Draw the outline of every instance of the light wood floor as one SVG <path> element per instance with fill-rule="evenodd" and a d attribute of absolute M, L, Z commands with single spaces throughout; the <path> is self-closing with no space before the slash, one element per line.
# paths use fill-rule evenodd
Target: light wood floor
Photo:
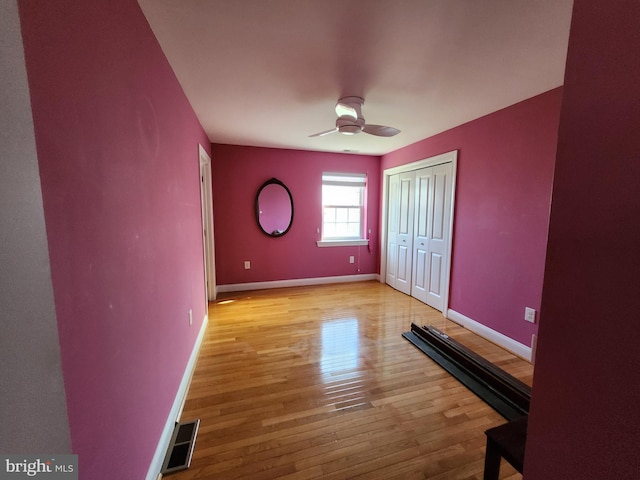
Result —
<path fill-rule="evenodd" d="M 531 384 L 533 366 L 444 318 L 441 313 L 377 281 L 225 294 L 209 307 L 209 324 L 181 420 L 202 419 L 190 469 L 167 477 L 176 480 L 205 479 L 482 479 L 486 429 L 506 422 L 503 418 L 400 335 L 413 323 L 435 326 L 524 381 Z M 522 477 L 503 460 L 500 478 L 514 480 Z"/>

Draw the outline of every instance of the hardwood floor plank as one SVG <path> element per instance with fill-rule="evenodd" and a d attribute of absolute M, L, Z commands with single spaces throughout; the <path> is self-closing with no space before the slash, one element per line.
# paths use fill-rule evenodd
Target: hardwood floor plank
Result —
<path fill-rule="evenodd" d="M 481 479 L 484 459 L 484 430 L 506 421 L 438 365 L 400 336 L 413 323 L 434 326 L 528 384 L 533 376 L 533 366 L 443 317 L 441 313 L 379 282 L 352 283 L 225 294 L 209 307 L 209 323 L 181 419 L 200 418 L 201 422 L 191 467 L 170 477 L 176 480 L 214 479 L 284 479 L 293 480 L 324 479 Z M 508 465 L 503 465 L 500 478 L 514 480 L 522 477 Z"/>

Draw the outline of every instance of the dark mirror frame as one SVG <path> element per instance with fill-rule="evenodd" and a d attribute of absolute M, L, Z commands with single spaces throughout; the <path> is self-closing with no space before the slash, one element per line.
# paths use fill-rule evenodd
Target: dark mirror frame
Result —
<path fill-rule="evenodd" d="M 271 178 L 264 183 L 258 190 L 255 201 L 255 211 L 256 221 L 261 231 L 265 234 L 270 237 L 280 237 L 286 234 L 290 230 L 293 223 L 294 213 L 294 205 L 292 195 L 290 191 L 286 185 L 282 182 L 275 178 Z M 289 197 L 290 202 L 291 212 L 288 226 L 282 233 L 276 234 L 271 232 L 267 232 L 262 226 L 260 222 L 260 208 L 259 201 L 260 195 L 263 189 L 268 186 L 273 184 L 278 185 L 284 188 Z"/>

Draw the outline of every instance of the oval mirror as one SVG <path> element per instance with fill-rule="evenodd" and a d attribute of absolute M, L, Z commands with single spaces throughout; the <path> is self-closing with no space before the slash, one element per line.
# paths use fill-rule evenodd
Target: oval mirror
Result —
<path fill-rule="evenodd" d="M 264 183 L 257 192 L 255 209 L 257 222 L 262 231 L 266 234 L 272 237 L 278 237 L 284 235 L 291 227 L 293 219 L 293 201 L 292 196 L 289 190 L 283 183 L 276 179 L 272 178 Z"/>

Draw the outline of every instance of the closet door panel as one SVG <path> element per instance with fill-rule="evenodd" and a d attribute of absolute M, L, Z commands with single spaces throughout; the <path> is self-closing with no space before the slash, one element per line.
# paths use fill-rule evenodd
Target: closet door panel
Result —
<path fill-rule="evenodd" d="M 450 225 L 452 214 L 451 210 L 452 182 L 452 164 L 444 164 L 432 167 L 432 175 L 433 195 L 428 214 L 428 226 L 427 230 L 429 266 L 429 271 L 426 303 L 431 306 L 441 311 L 444 307 L 444 300 L 443 296 L 446 280 L 444 272 L 445 262 L 450 262 L 448 249 Z"/>
<path fill-rule="evenodd" d="M 387 240 L 386 263 L 386 283 L 395 288 L 396 284 L 398 253 L 399 210 L 400 205 L 399 196 L 399 174 L 389 177 L 388 194 L 387 223 Z"/>
<path fill-rule="evenodd" d="M 411 293 L 412 254 L 414 219 L 414 184 L 415 172 L 406 172 L 400 174 L 398 187 L 399 193 L 399 207 L 398 249 L 397 272 L 395 289 L 407 294 Z"/>
<path fill-rule="evenodd" d="M 441 295 L 442 280 L 442 256 L 436 253 L 432 253 L 430 258 L 429 265 L 429 277 L 428 290 L 429 294 L 439 296 Z"/>
<path fill-rule="evenodd" d="M 411 295 L 425 303 L 427 299 L 427 290 L 429 282 L 428 233 L 429 221 L 429 211 L 432 201 L 432 168 L 427 168 L 416 171 L 415 179 L 415 203 L 413 253 L 413 269 Z"/>

